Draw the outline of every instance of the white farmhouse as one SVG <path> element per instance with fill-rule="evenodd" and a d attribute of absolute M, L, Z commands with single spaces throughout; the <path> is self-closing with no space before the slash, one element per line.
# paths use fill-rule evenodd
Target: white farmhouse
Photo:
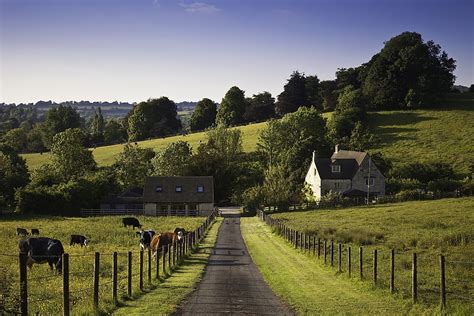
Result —
<path fill-rule="evenodd" d="M 334 154 L 329 158 L 315 159 L 315 155 L 313 152 L 313 158 L 305 179 L 305 181 L 311 188 L 316 200 L 320 200 L 322 196 L 330 192 L 342 194 L 344 196 L 360 199 L 366 198 L 368 194 L 373 198 L 381 197 L 385 195 L 385 178 L 366 152 L 361 152 L 342 150 L 338 150 L 338 146 L 336 145 Z"/>

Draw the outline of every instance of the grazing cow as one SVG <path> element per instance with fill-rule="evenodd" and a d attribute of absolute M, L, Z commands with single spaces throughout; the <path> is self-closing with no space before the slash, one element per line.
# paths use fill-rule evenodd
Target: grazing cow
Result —
<path fill-rule="evenodd" d="M 133 217 L 126 217 L 122 219 L 122 224 L 123 222 L 124 227 L 131 226 L 132 226 L 134 230 L 135 227 L 140 228 L 143 226 L 139 223 L 139 220 Z"/>
<path fill-rule="evenodd" d="M 34 263 L 38 264 L 42 264 L 47 262 L 52 270 L 53 266 L 60 275 L 62 272 L 62 256 L 64 252 L 63 246 L 59 240 L 43 237 L 30 237 L 30 238 L 21 240 L 19 243 L 20 252 L 27 253 L 28 256 L 27 261 L 27 266 L 31 269 Z"/>
<path fill-rule="evenodd" d="M 175 233 L 171 232 L 163 232 L 165 233 L 156 234 L 153 238 L 150 244 L 151 252 L 152 250 L 153 257 L 159 256 L 161 252 L 161 250 L 163 246 L 167 246 L 171 244 L 175 241 L 177 240 L 177 236 Z"/>
<path fill-rule="evenodd" d="M 177 240 L 180 244 L 181 243 L 184 241 L 184 238 L 187 233 L 185 229 L 177 227 L 178 228 L 175 228 L 174 232 L 177 236 Z"/>
<path fill-rule="evenodd" d="M 39 235 L 39 229 L 31 229 L 31 235 Z"/>
<path fill-rule="evenodd" d="M 155 231 L 151 230 L 147 230 L 143 231 L 136 232 L 140 237 L 140 246 L 142 250 L 148 249 L 150 248 L 150 244 L 154 235 L 155 235 Z"/>
<path fill-rule="evenodd" d="M 77 244 L 78 244 L 82 247 L 81 248 L 84 246 L 87 246 L 88 242 L 88 241 L 85 236 L 79 235 L 73 235 L 75 234 L 71 235 L 70 244 L 70 246 Z"/>
<path fill-rule="evenodd" d="M 29 235 L 28 231 L 26 229 L 22 228 L 16 228 L 17 234 L 19 236 L 25 236 Z"/>

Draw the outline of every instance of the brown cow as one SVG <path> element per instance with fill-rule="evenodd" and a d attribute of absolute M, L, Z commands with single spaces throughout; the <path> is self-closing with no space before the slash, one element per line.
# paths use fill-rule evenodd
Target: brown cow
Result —
<path fill-rule="evenodd" d="M 167 246 L 178 240 L 178 235 L 172 232 L 163 232 L 165 233 L 161 233 L 154 235 L 150 244 L 151 252 L 152 250 L 153 257 L 159 256 L 162 248 L 163 246 Z"/>

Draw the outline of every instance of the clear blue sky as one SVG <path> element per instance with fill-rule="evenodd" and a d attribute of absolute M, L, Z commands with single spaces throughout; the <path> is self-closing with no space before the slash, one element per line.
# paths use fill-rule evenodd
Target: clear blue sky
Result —
<path fill-rule="evenodd" d="M 245 91 L 248 96 L 263 91 L 279 94 L 292 71 L 298 70 L 308 74 L 315 74 L 321 79 L 334 79 L 337 68 L 357 66 L 367 61 L 383 47 L 383 42 L 404 31 L 420 32 L 425 40 L 434 40 L 457 61 L 457 84 L 469 85 L 473 82 L 474 64 L 474 0 L 468 0 L 248 0 L 0 0 L 0 102 L 34 102 L 41 100 L 141 101 L 152 97 L 167 96 L 176 101 L 195 100 L 207 97 L 219 102 L 227 90 L 235 84 Z"/>

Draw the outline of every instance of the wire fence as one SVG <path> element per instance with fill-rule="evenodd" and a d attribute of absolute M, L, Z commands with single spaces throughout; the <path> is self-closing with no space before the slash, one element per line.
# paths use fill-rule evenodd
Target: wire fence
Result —
<path fill-rule="evenodd" d="M 75 254 L 63 253 L 62 258 L 62 273 L 51 272 L 45 275 L 38 270 L 27 270 L 27 263 L 28 255 L 24 253 L 14 254 L 0 254 L 0 315 L 7 314 L 13 314 L 26 315 L 30 314 L 51 315 L 89 314 L 93 312 L 109 312 L 118 305 L 120 300 L 135 298 L 145 291 L 155 287 L 164 281 L 166 277 L 171 275 L 182 262 L 184 258 L 191 254 L 202 240 L 216 215 L 212 212 L 196 230 L 185 235 L 183 243 L 175 241 L 162 249 L 160 257 L 153 258 L 151 250 L 146 251 Z M 19 270 L 7 269 L 3 267 L 12 267 L 12 260 L 18 261 Z M 58 259 L 58 256 L 42 256 L 42 259 Z M 2 260 L 8 260 L 10 264 L 2 264 Z"/>
<path fill-rule="evenodd" d="M 337 243 L 332 240 L 327 240 L 312 234 L 307 234 L 291 228 L 281 221 L 275 219 L 263 211 L 259 211 L 258 216 L 276 233 L 298 250 L 312 257 L 317 257 L 321 263 L 336 270 L 338 274 L 345 273 L 350 277 L 373 283 L 375 288 L 389 289 L 390 293 L 398 293 L 401 297 L 410 299 L 415 303 L 421 303 L 429 305 L 440 304 L 443 309 L 449 304 L 459 304 L 471 306 L 468 310 L 474 310 L 474 262 L 466 259 L 464 253 L 437 256 L 429 253 L 411 253 L 403 250 L 387 249 L 378 249 L 374 246 L 363 246 L 351 244 Z"/>

